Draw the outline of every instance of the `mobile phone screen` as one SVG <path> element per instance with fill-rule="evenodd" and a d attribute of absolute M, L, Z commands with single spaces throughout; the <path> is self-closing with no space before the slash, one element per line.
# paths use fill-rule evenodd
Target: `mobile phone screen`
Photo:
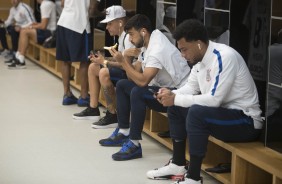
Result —
<path fill-rule="evenodd" d="M 148 90 L 155 95 L 157 95 L 157 91 L 156 91 L 153 89 L 149 88 Z"/>

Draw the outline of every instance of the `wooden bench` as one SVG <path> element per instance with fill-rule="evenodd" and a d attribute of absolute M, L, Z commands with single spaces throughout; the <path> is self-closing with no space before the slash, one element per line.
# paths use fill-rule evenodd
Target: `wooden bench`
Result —
<path fill-rule="evenodd" d="M 27 59 L 28 58 L 32 61 L 36 63 L 40 66 L 44 68 L 52 73 L 57 76 L 61 78 L 61 62 L 57 62 L 56 57 L 56 49 L 54 48 L 46 48 L 32 41 L 29 41 L 29 46 L 26 55 Z"/>
<path fill-rule="evenodd" d="M 267 183 L 274 184 L 282 184 L 282 155 L 264 146 L 262 142 L 240 143 L 226 143 L 210 136 L 208 146 L 208 150 L 202 166 L 203 171 L 207 168 L 213 167 L 220 163 L 231 163 L 231 173 L 224 173 L 220 174 L 214 173 L 207 173 L 223 183 L 237 184 L 248 183 L 252 183 L 256 184 L 259 183 L 263 184 Z M 55 56 L 56 52 L 55 49 L 47 49 L 33 42 L 29 42 L 29 48 L 27 53 L 27 57 L 52 73 L 61 78 L 61 62 L 56 61 Z M 150 136 L 170 149 L 172 149 L 172 143 L 170 138 L 162 138 L 158 136 L 158 132 L 168 131 L 168 123 L 167 114 L 154 111 L 148 109 L 144 126 L 143 131 Z M 72 74 L 74 75 L 74 79 L 71 83 L 72 86 L 79 90 L 80 90 L 80 86 L 78 73 L 79 67 L 79 63 L 72 63 Z M 105 100 L 102 93 L 100 93 L 99 101 L 105 106 Z M 189 161 L 189 155 L 187 150 L 186 157 Z"/>
<path fill-rule="evenodd" d="M 220 163 L 231 163 L 231 173 L 224 173 L 220 174 L 214 173 L 207 173 L 212 176 L 218 180 L 223 183 L 230 183 L 235 184 L 252 183 L 257 184 L 259 183 L 264 184 L 268 183 L 275 184 L 282 184 L 282 154 L 274 151 L 264 146 L 262 142 L 238 143 L 226 143 L 217 139 L 213 137 L 209 137 L 208 150 L 205 158 L 203 161 L 202 170 L 209 168 L 214 167 Z M 162 138 L 157 135 L 159 132 L 168 131 L 168 121 L 166 113 L 161 113 L 151 110 L 147 110 L 147 114 L 143 131 L 147 134 L 161 143 L 170 149 L 172 149 L 172 142 L 170 138 Z M 189 159 L 188 148 L 186 154 L 187 161 Z"/>

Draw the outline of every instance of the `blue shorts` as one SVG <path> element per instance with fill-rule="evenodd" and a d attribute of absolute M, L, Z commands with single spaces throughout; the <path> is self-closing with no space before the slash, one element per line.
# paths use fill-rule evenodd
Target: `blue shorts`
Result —
<path fill-rule="evenodd" d="M 119 68 L 113 67 L 108 68 L 109 70 L 110 78 L 114 85 L 115 87 L 116 85 L 116 83 L 121 79 L 127 79 L 127 76 L 125 71 Z"/>
<path fill-rule="evenodd" d="M 88 62 L 88 56 L 91 49 L 92 51 L 93 43 L 93 39 L 91 38 L 91 34 L 87 34 L 86 30 L 81 34 L 61 26 L 57 26 L 56 37 L 56 59 L 60 61 L 71 62 L 79 61 L 82 62 Z"/>
<path fill-rule="evenodd" d="M 37 43 L 40 44 L 44 44 L 42 43 L 46 40 L 45 39 L 51 36 L 51 31 L 49 30 L 36 29 L 37 35 Z"/>

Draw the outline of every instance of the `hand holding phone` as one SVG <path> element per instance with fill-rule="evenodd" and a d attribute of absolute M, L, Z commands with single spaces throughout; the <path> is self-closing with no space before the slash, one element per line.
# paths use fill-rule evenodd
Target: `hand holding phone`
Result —
<path fill-rule="evenodd" d="M 151 88 L 147 89 L 152 93 L 153 93 L 153 95 L 157 96 L 158 95 L 158 91 L 155 90 Z"/>

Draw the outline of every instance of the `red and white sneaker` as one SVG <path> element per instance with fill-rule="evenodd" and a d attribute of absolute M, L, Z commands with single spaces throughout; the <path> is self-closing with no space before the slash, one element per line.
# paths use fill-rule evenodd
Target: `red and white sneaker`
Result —
<path fill-rule="evenodd" d="M 185 167 L 186 166 L 179 166 L 171 162 L 173 161 L 171 159 L 165 166 L 152 170 L 148 171 L 147 173 L 147 177 L 151 179 L 161 180 L 164 179 L 178 180 L 182 180 L 184 179 L 184 175 L 187 171 Z"/>

